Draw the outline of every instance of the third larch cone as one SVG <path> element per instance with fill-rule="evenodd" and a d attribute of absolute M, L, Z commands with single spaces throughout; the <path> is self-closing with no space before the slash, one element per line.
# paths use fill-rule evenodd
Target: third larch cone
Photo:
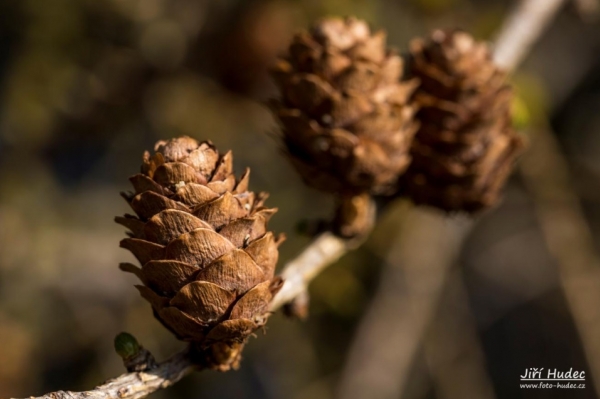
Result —
<path fill-rule="evenodd" d="M 415 96 L 415 101 L 420 108 L 416 116 L 421 124 L 411 148 L 412 162 L 402 182 L 404 192 L 416 203 L 430 205 L 448 211 L 461 211 L 474 212 L 491 206 L 496 203 L 501 189 L 510 172 L 515 158 L 523 146 L 522 140 L 513 130 L 510 111 L 513 91 L 507 84 L 505 74 L 494 65 L 487 45 L 477 41 L 467 33 L 457 30 L 448 31 L 436 30 L 426 40 L 416 39 L 411 42 L 410 74 L 420 80 L 421 84 Z"/>

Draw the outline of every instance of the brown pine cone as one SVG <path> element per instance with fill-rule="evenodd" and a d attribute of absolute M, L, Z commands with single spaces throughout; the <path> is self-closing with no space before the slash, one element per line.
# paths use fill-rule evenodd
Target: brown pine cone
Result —
<path fill-rule="evenodd" d="M 303 31 L 295 36 L 286 56 L 280 59 L 273 72 L 282 97 L 273 104 L 274 110 L 283 127 L 283 139 L 287 152 L 295 167 L 308 185 L 327 192 L 390 194 L 395 190 L 396 180 L 409 164 L 409 146 L 417 127 L 413 119 L 414 109 L 407 101 L 416 87 L 416 81 L 400 81 L 403 70 L 403 59 L 393 51 L 386 48 L 386 35 L 382 30 L 371 34 L 366 22 L 351 18 L 329 18 L 316 23 L 309 32 Z"/>
<path fill-rule="evenodd" d="M 510 110 L 512 98 L 511 88 L 506 84 L 505 74 L 494 65 L 488 48 L 484 43 L 478 42 L 465 32 L 435 30 L 427 40 L 416 39 L 411 42 L 410 74 L 421 81 L 421 85 L 415 96 L 415 101 L 420 108 L 416 116 L 421 124 L 411 148 L 412 162 L 401 183 L 405 194 L 418 204 L 426 204 L 448 211 L 461 211 L 474 212 L 491 206 L 497 202 L 500 191 L 510 173 L 515 158 L 523 146 L 522 140 L 513 130 Z"/>
<path fill-rule="evenodd" d="M 140 173 L 129 178 L 136 192 L 123 195 L 138 216 L 127 215 L 115 218 L 117 222 L 130 230 L 129 237 L 121 241 L 121 246 L 132 252 L 142 265 L 141 269 L 131 264 L 123 264 L 122 269 L 136 274 L 144 284 L 136 286 L 142 295 L 152 306 L 155 316 L 181 340 L 192 342 L 207 366 L 221 370 L 237 367 L 244 342 L 256 330 L 265 324 L 271 299 L 281 286 L 282 280 L 273 276 L 278 256 L 278 246 L 283 239 L 266 230 L 267 221 L 277 210 L 264 207 L 265 193 L 256 194 L 248 190 L 249 170 L 237 181 L 233 173 L 231 151 L 221 156 L 211 142 L 199 142 L 186 136 L 167 141 L 157 141 L 154 155 L 145 152 Z"/>

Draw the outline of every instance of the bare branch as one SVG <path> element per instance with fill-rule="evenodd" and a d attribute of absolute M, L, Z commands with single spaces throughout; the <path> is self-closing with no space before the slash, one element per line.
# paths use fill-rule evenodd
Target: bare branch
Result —
<path fill-rule="evenodd" d="M 325 268 L 335 262 L 348 251 L 356 248 L 362 244 L 377 221 L 377 207 L 372 197 L 368 194 L 342 198 L 337 208 L 335 218 L 343 221 L 337 220 L 334 224 L 341 225 L 343 230 L 355 237 L 348 240 L 330 232 L 325 232 L 318 236 L 313 241 L 301 254 L 284 266 L 281 276 L 284 280 L 284 285 L 271 304 L 272 311 L 302 295 L 308 298 L 307 290 L 309 282 Z M 385 207 L 390 201 L 381 202 L 381 208 Z"/>
<path fill-rule="evenodd" d="M 494 60 L 501 67 L 507 70 L 512 70 L 516 68 L 530 51 L 532 47 L 560 9 L 568 0 L 522 0 L 513 10 L 508 16 L 499 33 L 495 42 Z"/>
<path fill-rule="evenodd" d="M 600 303 L 600 258 L 596 250 L 591 229 L 587 221 L 577 195 L 570 182 L 568 165 L 562 154 L 558 143 L 552 132 L 545 127 L 532 133 L 532 148 L 522 160 L 520 171 L 531 194 L 540 224 L 548 249 L 557 261 L 561 284 L 581 340 L 597 391 L 600 395 L 600 339 L 600 308 L 594 304 Z"/>
<path fill-rule="evenodd" d="M 429 209 L 412 208 L 403 219 L 402 229 L 386 258 L 385 267 L 380 278 L 380 286 L 359 327 L 342 375 L 337 399 L 371 399 L 400 397 L 405 387 L 413 360 L 425 331 L 434 315 L 451 266 L 456 258 L 461 243 L 473 225 L 471 219 L 461 218 L 449 219 L 440 213 Z"/>
<path fill-rule="evenodd" d="M 142 398 L 158 390 L 172 385 L 193 371 L 201 369 L 193 363 L 189 356 L 189 352 L 186 350 L 161 363 L 158 367 L 148 371 L 127 373 L 108 381 L 92 390 L 83 392 L 60 391 L 47 394 L 33 399 L 137 399 Z M 301 254 L 286 265 L 281 274 L 285 280 L 284 286 L 275 298 L 270 309 L 274 311 L 297 296 L 305 290 L 310 281 L 329 265 L 333 263 L 349 250 L 357 246 L 357 242 L 340 238 L 331 233 L 327 232 L 317 237 Z"/>
<path fill-rule="evenodd" d="M 319 236 L 298 256 L 287 264 L 282 271 L 281 275 L 284 280 L 284 285 L 271 304 L 271 310 L 274 311 L 306 290 L 308 283 L 328 266 L 336 261 L 349 250 L 355 247 L 356 243 L 341 238 L 329 232 L 325 232 Z"/>
<path fill-rule="evenodd" d="M 170 359 L 161 364 L 157 368 L 143 372 L 133 372 L 124 374 L 101 385 L 92 390 L 83 392 L 60 391 L 51 393 L 35 398 L 29 399 L 137 399 L 142 398 L 158 390 L 172 385 L 196 369 L 196 366 L 191 362 L 188 351 L 184 351 L 174 356 Z"/>
<path fill-rule="evenodd" d="M 389 255 L 400 268 L 385 268 L 380 288 L 359 328 L 355 342 L 351 349 L 348 362 L 342 376 L 338 397 L 342 399 L 398 397 L 403 390 L 409 370 L 426 329 L 430 325 L 441 296 L 453 258 L 470 230 L 471 224 L 463 226 L 455 220 L 448 220 L 442 216 L 428 217 L 423 211 L 414 210 L 411 217 L 424 219 L 417 223 L 412 223 L 412 235 L 401 237 L 397 246 L 399 253 Z M 522 0 L 507 18 L 498 36 L 493 58 L 499 66 L 510 71 L 518 66 L 566 0 Z M 399 273 L 403 273 L 404 291 L 393 284 L 398 278 Z M 445 229 L 447 234 L 437 235 Z M 393 313 L 395 317 L 387 316 Z"/>
<path fill-rule="evenodd" d="M 423 344 L 425 357 L 438 398 L 449 399 L 461 399 L 465 398 L 492 399 L 496 397 L 490 377 L 487 373 L 484 351 L 478 333 L 476 322 L 469 303 L 467 289 L 464 284 L 463 270 L 459 268 L 451 272 L 438 308 Z"/>
<path fill-rule="evenodd" d="M 535 206 L 548 247 L 558 262 L 561 284 L 578 331 L 595 381 L 600 381 L 600 344 L 597 338 L 600 333 L 600 313 L 596 307 L 589 304 L 600 302 L 600 277 L 596 271 L 600 260 L 594 248 L 590 230 L 576 195 L 569 183 L 569 172 L 567 164 L 553 135 L 546 127 L 537 131 L 530 149 L 521 163 L 521 173 L 532 194 Z M 507 69 L 514 69 L 519 63 L 559 9 L 568 0 L 523 0 L 508 19 L 498 36 L 495 54 L 496 62 Z M 599 6 L 597 0 L 574 0 L 581 12 L 593 15 L 598 13 Z"/>
<path fill-rule="evenodd" d="M 183 351 L 150 371 L 126 373 L 92 390 L 83 392 L 58 391 L 33 399 L 135 399 L 142 398 L 158 390 L 174 384 L 197 368 L 192 362 L 187 351 Z M 496 62 L 507 69 L 514 69 L 519 63 L 565 0 L 524 0 L 510 17 L 499 35 L 495 56 Z M 356 247 L 358 243 L 337 237 L 331 233 L 324 233 L 318 237 L 298 257 L 287 264 L 282 273 L 285 281 L 283 288 L 274 299 L 270 309 L 274 311 L 306 290 L 308 283 L 326 267 L 336 261 L 348 251 Z"/>

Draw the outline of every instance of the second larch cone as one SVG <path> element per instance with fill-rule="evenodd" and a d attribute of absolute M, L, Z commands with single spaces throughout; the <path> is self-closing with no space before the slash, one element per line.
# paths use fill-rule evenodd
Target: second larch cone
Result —
<path fill-rule="evenodd" d="M 267 221 L 276 210 L 264 207 L 265 193 L 256 194 L 248 190 L 249 170 L 238 180 L 232 175 L 232 153 L 220 154 L 210 141 L 199 143 L 187 136 L 167 141 L 158 141 L 154 154 L 145 153 L 140 173 L 129 178 L 136 192 L 124 195 L 137 216 L 127 215 L 115 219 L 130 230 L 129 237 L 121 241 L 121 246 L 131 251 L 141 264 L 141 269 L 131 264 L 123 264 L 122 269 L 135 273 L 144 284 L 136 286 L 142 295 L 152 306 L 156 317 L 179 338 L 193 343 L 206 366 L 221 370 L 237 367 L 244 342 L 256 330 L 264 325 L 268 316 L 269 303 L 281 286 L 281 280 L 273 277 L 278 255 L 278 246 L 283 239 L 266 230 Z"/>
<path fill-rule="evenodd" d="M 403 62 L 401 56 L 386 48 L 386 34 L 382 31 L 371 33 L 367 23 L 353 18 L 329 18 L 316 23 L 311 30 L 299 33 L 294 38 L 287 55 L 279 60 L 273 74 L 281 93 L 280 100 L 274 103 L 274 110 L 283 127 L 283 142 L 294 165 L 308 185 L 324 191 L 342 193 L 356 193 L 389 194 L 395 190 L 395 182 L 409 163 L 409 146 L 417 127 L 413 119 L 414 109 L 408 102 L 416 86 L 416 81 L 401 81 Z"/>
<path fill-rule="evenodd" d="M 412 162 L 402 181 L 403 190 L 414 202 L 433 206 L 448 211 L 460 211 L 473 212 L 492 206 L 497 200 L 501 189 L 511 170 L 513 162 L 523 145 L 522 141 L 512 128 L 511 113 L 512 90 L 505 82 L 505 74 L 494 65 L 487 45 L 476 41 L 468 34 L 459 30 L 450 31 L 436 30 L 427 40 L 416 39 L 411 42 L 410 74 L 422 82 L 414 98 L 420 109 L 416 115 L 421 124 L 411 148 Z"/>

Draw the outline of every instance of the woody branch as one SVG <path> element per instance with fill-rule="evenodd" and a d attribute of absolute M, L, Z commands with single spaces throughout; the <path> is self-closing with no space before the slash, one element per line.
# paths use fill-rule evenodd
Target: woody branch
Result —
<path fill-rule="evenodd" d="M 161 363 L 156 367 L 146 371 L 125 373 L 91 390 L 82 392 L 60 391 L 50 393 L 32 399 L 137 399 L 142 398 L 156 391 L 173 385 L 187 375 L 200 369 L 193 361 L 186 350 Z M 310 282 L 314 278 L 325 268 L 334 262 L 351 248 L 352 242 L 339 238 L 331 233 L 326 232 L 317 237 L 301 254 L 286 265 L 281 274 L 286 280 L 284 287 L 274 299 L 271 305 L 271 311 L 275 311 L 302 292 Z"/>

